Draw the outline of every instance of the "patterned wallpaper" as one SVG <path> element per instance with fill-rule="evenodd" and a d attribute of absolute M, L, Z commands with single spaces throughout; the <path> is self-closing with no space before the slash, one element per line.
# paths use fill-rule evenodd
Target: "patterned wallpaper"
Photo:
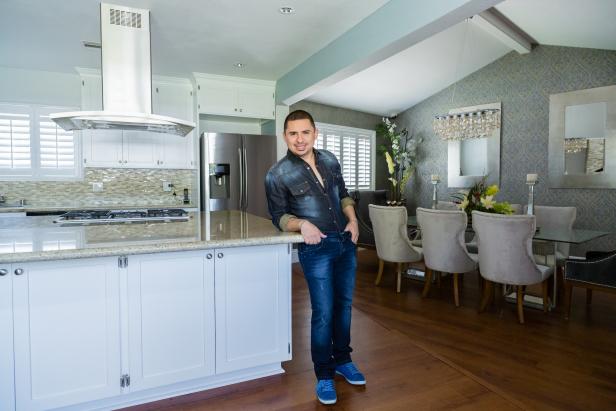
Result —
<path fill-rule="evenodd" d="M 419 151 L 420 160 L 416 174 L 407 188 L 410 207 L 431 205 L 431 193 L 430 174 L 440 174 L 444 181 L 439 188 L 440 199 L 449 199 L 450 190 L 446 186 L 447 164 L 447 144 L 434 136 L 432 129 L 432 119 L 434 115 L 446 112 L 451 108 L 482 104 L 501 101 L 502 105 L 500 200 L 525 204 L 527 200 L 526 173 L 538 173 L 541 181 L 535 188 L 535 205 L 550 205 L 577 206 L 576 227 L 616 232 L 616 190 L 598 189 L 550 189 L 547 182 L 548 156 L 549 94 L 616 84 L 616 51 L 548 46 L 539 46 L 530 53 L 523 55 L 512 52 L 458 82 L 454 100 L 451 101 L 453 85 L 400 114 L 399 123 L 408 128 L 411 133 L 421 135 L 424 139 Z M 588 244 L 583 248 L 604 249 L 616 249 L 616 234 Z M 584 249 L 572 249 L 578 255 Z"/>
<path fill-rule="evenodd" d="M 189 189 L 189 196 L 193 196 L 193 187 L 196 183 L 196 171 L 192 170 L 160 169 L 119 169 L 85 168 L 83 180 L 75 181 L 0 181 L 0 190 L 7 198 L 7 205 L 25 198 L 29 207 L 87 207 L 110 206 L 138 206 L 181 205 L 184 187 Z M 177 195 L 176 199 L 172 196 L 172 192 L 163 192 L 162 187 L 162 181 L 169 181 L 174 185 Z M 94 193 L 92 189 L 92 182 L 103 182 L 103 191 Z"/>

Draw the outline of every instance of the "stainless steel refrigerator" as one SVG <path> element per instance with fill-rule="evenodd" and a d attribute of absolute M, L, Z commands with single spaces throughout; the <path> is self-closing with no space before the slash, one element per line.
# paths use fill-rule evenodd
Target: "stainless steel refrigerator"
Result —
<path fill-rule="evenodd" d="M 265 176 L 270 167 L 276 162 L 276 136 L 268 135 L 253 135 L 218 133 L 203 133 L 200 140 L 201 174 L 201 209 L 205 210 L 205 202 L 209 200 L 209 207 L 210 211 L 225 210 L 241 210 L 266 218 L 270 218 L 268 211 L 264 183 Z"/>

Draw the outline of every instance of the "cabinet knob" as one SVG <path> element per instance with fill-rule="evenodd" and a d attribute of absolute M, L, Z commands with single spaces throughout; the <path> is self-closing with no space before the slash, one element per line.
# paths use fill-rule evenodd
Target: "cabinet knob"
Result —
<path fill-rule="evenodd" d="M 123 163 L 126 164 L 127 162 L 127 160 L 124 160 Z"/>
<path fill-rule="evenodd" d="M 239 111 L 242 112 L 243 112 L 243 109 L 240 108 Z"/>
<path fill-rule="evenodd" d="M 218 253 L 217 257 L 219 258 L 223 258 L 224 256 L 225 255 L 221 252 L 219 253 Z"/>
<path fill-rule="evenodd" d="M 24 272 L 25 271 L 21 268 L 17 268 L 17 270 L 16 268 L 14 272 L 15 274 L 16 275 L 22 275 Z"/>
<path fill-rule="evenodd" d="M 119 162 L 121 165 L 122 161 L 123 160 L 118 160 L 118 164 Z"/>
<path fill-rule="evenodd" d="M 210 253 L 209 252 L 206 256 L 206 258 L 209 259 L 207 260 L 212 259 L 213 255 Z"/>
<path fill-rule="evenodd" d="M 0 276 L 4 276 L 8 274 L 8 270 L 3 268 L 4 269 L 0 269 Z"/>
<path fill-rule="evenodd" d="M 233 110 L 237 112 L 238 111 L 236 107 L 235 109 Z"/>

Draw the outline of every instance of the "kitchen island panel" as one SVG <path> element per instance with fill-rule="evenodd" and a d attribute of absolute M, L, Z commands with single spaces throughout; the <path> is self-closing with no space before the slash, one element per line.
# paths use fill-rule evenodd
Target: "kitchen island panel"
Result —
<path fill-rule="evenodd" d="M 12 265 L 13 285 L 14 357 L 16 404 L 16 410 L 45 410 L 95 399 L 119 395 L 121 391 L 118 383 L 121 369 L 120 334 L 119 274 L 117 258 L 106 258 L 56 262 L 17 264 Z"/>
<path fill-rule="evenodd" d="M 131 256 L 127 258 L 128 282 L 128 313 L 129 319 L 128 334 L 131 383 L 130 392 L 208 376 L 214 373 L 215 344 L 214 331 L 214 263 L 213 252 L 190 252 L 155 254 Z"/>

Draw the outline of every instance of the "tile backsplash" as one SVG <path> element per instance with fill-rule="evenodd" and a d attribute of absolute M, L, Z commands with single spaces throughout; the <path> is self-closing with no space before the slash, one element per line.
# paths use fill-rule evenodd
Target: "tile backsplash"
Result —
<path fill-rule="evenodd" d="M 129 206 L 166 206 L 182 205 L 183 189 L 188 188 L 192 207 L 197 206 L 196 195 L 193 191 L 197 183 L 196 170 L 158 169 L 119 169 L 85 168 L 83 180 L 75 181 L 0 181 L 0 193 L 5 195 L 7 204 L 15 203 L 24 198 L 29 207 L 72 207 Z M 167 181 L 173 184 L 177 197 L 172 196 L 173 190 L 169 192 L 162 191 L 162 181 Z M 102 192 L 93 192 L 92 185 L 96 182 L 103 182 L 103 188 Z"/>

